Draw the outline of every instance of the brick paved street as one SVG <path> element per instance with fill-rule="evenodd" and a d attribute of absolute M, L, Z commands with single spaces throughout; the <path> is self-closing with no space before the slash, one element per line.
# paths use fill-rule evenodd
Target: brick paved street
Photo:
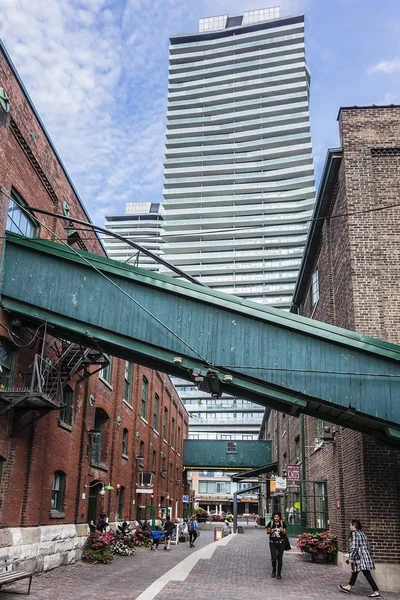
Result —
<path fill-rule="evenodd" d="M 217 547 L 210 560 L 199 560 L 184 581 L 171 581 L 155 596 L 157 600 L 208 600 L 216 597 L 220 600 L 256 600 L 260 599 L 279 600 L 299 600 L 303 598 L 311 600 L 339 599 L 345 597 L 337 588 L 338 583 L 347 583 L 348 574 L 334 565 L 312 563 L 310 557 L 291 552 L 285 553 L 283 576 L 281 581 L 270 578 L 270 563 L 265 530 L 245 526 L 245 534 L 234 536 L 225 547 Z M 194 552 L 190 550 L 187 543 L 172 547 L 171 552 L 159 551 L 155 554 L 148 549 L 139 549 L 134 557 L 117 557 L 111 565 L 86 565 L 80 564 L 60 568 L 35 578 L 32 585 L 31 600 L 77 600 L 101 598 L 105 599 L 134 600 L 156 580 L 189 556 L 193 556 L 196 550 L 204 548 L 213 541 L 212 531 L 202 531 Z M 352 594 L 353 597 L 363 598 L 371 591 L 361 575 Z M 400 594 L 383 593 L 382 597 L 388 600 L 400 600 Z M 1 593 L 2 600 L 15 600 L 15 595 Z M 22 582 L 17 586 L 21 591 L 26 588 L 26 582 Z"/>

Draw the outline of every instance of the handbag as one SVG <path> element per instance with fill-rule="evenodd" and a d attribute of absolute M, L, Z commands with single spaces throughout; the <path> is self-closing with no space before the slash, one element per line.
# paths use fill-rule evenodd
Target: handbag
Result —
<path fill-rule="evenodd" d="M 284 550 L 286 551 L 291 550 L 291 547 L 289 539 L 285 534 L 284 541 Z"/>

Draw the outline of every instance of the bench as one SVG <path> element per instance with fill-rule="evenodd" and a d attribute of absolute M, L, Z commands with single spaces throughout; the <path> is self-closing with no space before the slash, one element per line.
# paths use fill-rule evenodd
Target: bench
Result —
<path fill-rule="evenodd" d="M 29 578 L 29 583 L 27 595 L 29 595 L 31 587 L 32 579 L 33 574 L 28 572 L 18 571 L 13 569 L 13 564 L 14 563 L 10 562 L 8 555 L 4 557 L 0 557 L 0 592 L 5 591 L 8 593 L 13 593 L 17 594 L 22 592 L 11 590 L 3 590 L 2 587 L 18 581 L 20 580 Z"/>

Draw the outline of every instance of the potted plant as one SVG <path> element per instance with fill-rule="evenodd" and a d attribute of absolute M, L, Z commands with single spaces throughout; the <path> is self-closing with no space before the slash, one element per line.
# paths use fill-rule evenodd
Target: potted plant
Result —
<path fill-rule="evenodd" d="M 194 511 L 196 516 L 196 518 L 199 523 L 201 522 L 205 523 L 209 518 L 209 515 L 206 510 L 202 509 L 201 507 L 197 507 Z"/>
<path fill-rule="evenodd" d="M 325 562 L 332 561 L 337 553 L 338 549 L 337 536 L 327 531 L 321 532 L 305 532 L 299 535 L 296 544 L 297 548 L 303 553 L 310 554 L 313 561 L 320 562 Z"/>

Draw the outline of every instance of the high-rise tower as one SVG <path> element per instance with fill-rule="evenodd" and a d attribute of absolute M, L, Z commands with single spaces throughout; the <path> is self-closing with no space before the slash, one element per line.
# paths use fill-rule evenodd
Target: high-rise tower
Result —
<path fill-rule="evenodd" d="M 200 19 L 200 33 L 173 36 L 170 40 L 170 66 L 163 216 L 165 258 L 211 287 L 288 310 L 297 277 L 315 197 L 314 179 L 309 120 L 309 75 L 305 60 L 303 15 L 279 18 L 279 7 L 245 12 L 243 16 L 233 17 L 223 16 Z"/>

